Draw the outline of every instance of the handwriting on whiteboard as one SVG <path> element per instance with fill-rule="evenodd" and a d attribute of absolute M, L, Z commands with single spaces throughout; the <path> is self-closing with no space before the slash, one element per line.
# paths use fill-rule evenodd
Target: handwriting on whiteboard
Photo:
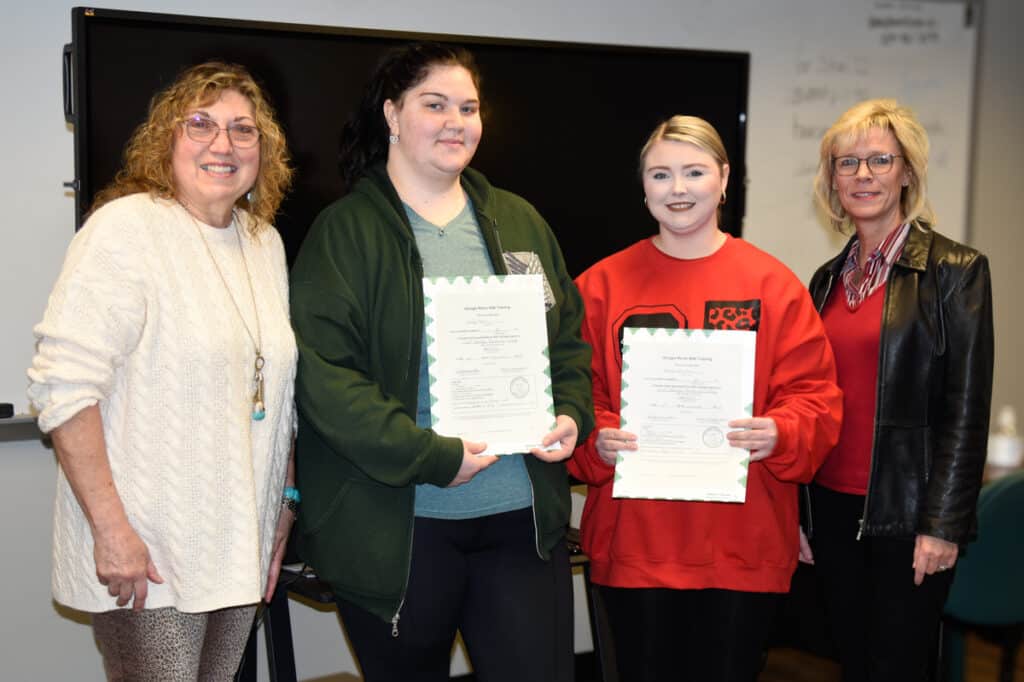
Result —
<path fill-rule="evenodd" d="M 786 94 L 792 119 L 790 125 L 793 159 L 790 171 L 797 177 L 811 176 L 817 171 L 817 144 L 839 114 L 857 101 L 877 97 L 892 97 L 911 103 L 927 102 L 939 98 L 945 85 L 928 64 L 932 63 L 932 56 L 941 50 L 945 30 L 958 27 L 941 18 L 949 15 L 949 8 L 936 8 L 934 3 L 913 2 L 894 0 L 861 5 L 858 9 L 851 9 L 841 31 L 824 47 L 810 41 L 802 47 L 794 62 L 792 83 Z M 919 113 L 932 139 L 944 136 L 947 127 L 938 112 L 926 110 Z M 946 161 L 945 155 L 940 153 L 932 158 L 933 166 L 943 166 Z"/>

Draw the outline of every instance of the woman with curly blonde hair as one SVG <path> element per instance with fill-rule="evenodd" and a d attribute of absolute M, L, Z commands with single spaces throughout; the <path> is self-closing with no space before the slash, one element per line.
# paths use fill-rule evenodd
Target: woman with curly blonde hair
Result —
<path fill-rule="evenodd" d="M 272 595 L 297 503 L 292 456 L 296 347 L 289 320 L 286 263 L 281 239 L 271 222 L 292 178 L 285 141 L 266 96 L 243 67 L 211 61 L 188 69 L 151 101 L 148 117 L 128 143 L 123 170 L 97 197 L 86 224 L 73 240 L 42 321 L 35 329 L 38 348 L 29 372 L 29 396 L 44 431 L 51 433 L 59 464 L 54 526 L 53 592 L 57 602 L 92 614 L 94 631 L 109 679 L 232 680 L 259 602 Z"/>
<path fill-rule="evenodd" d="M 177 190 L 171 162 L 174 135 L 179 134 L 184 112 L 193 104 L 213 102 L 224 90 L 234 90 L 250 101 L 255 126 L 259 131 L 260 158 L 258 175 L 252 188 L 238 199 L 236 205 L 254 218 L 249 227 L 257 230 L 272 223 L 282 200 L 290 186 L 293 173 L 283 132 L 276 120 L 273 109 L 260 87 L 242 67 L 218 62 L 209 62 L 189 69 L 167 89 L 152 99 L 148 118 L 136 129 L 125 150 L 124 165 L 111 184 L 98 193 L 93 202 L 92 211 L 113 200 L 129 194 L 147 192 L 162 198 L 173 198 Z"/>

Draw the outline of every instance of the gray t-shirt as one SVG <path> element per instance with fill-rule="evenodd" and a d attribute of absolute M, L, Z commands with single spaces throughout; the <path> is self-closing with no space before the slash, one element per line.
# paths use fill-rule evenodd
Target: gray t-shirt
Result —
<path fill-rule="evenodd" d="M 500 457 L 498 462 L 477 474 L 469 483 L 453 488 L 443 488 L 428 484 L 417 485 L 414 511 L 417 516 L 447 519 L 463 519 L 480 517 L 524 508 L 532 505 L 532 491 L 522 454 Z M 413 230 L 426 277 L 469 276 L 491 276 L 494 272 L 471 202 L 467 196 L 465 208 L 445 226 L 438 226 L 421 217 L 407 205 L 403 204 Z M 418 390 L 417 425 L 429 429 L 431 420 L 426 348 L 424 339 L 421 355 Z M 538 438 L 544 434 L 529 434 Z"/>

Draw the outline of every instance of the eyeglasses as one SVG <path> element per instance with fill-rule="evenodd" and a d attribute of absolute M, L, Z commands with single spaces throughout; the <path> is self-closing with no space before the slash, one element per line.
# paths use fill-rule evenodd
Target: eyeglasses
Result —
<path fill-rule="evenodd" d="M 880 175 L 888 173 L 892 169 L 895 158 L 902 158 L 902 155 L 887 153 L 883 154 L 876 154 L 863 158 L 852 156 L 833 157 L 833 165 L 835 174 L 841 176 L 853 176 L 859 172 L 861 162 L 866 162 L 868 170 L 874 175 Z"/>
<path fill-rule="evenodd" d="M 190 139 L 202 143 L 212 143 L 217 137 L 222 129 L 217 123 L 207 117 L 196 114 L 187 118 L 182 122 L 186 133 Z M 226 127 L 226 133 L 232 145 L 238 148 L 250 148 L 258 142 L 260 135 L 260 130 L 252 125 L 241 123 L 232 123 Z"/>

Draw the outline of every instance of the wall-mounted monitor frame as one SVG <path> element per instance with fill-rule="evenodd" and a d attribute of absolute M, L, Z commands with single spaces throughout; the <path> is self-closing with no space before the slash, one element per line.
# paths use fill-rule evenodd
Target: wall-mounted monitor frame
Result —
<path fill-rule="evenodd" d="M 720 132 L 732 163 L 728 200 L 722 208 L 722 228 L 739 236 L 743 220 L 749 54 L 410 33 L 81 8 L 72 9 L 72 41 L 64 50 L 65 115 L 75 130 L 76 227 L 80 227 L 94 194 L 114 177 L 130 132 L 145 118 L 149 98 L 186 67 L 215 57 L 247 66 L 269 92 L 287 134 L 297 170 L 295 186 L 276 221 L 291 259 L 316 214 L 342 193 L 337 167 L 338 135 L 380 56 L 395 44 L 422 39 L 455 42 L 474 52 L 483 74 L 484 136 L 472 166 L 484 172 L 495 185 L 514 191 L 534 203 L 558 236 L 573 276 L 597 260 L 651 233 L 657 228 L 645 209 L 637 169 L 637 152 L 656 122 L 678 112 L 706 117 Z"/>

